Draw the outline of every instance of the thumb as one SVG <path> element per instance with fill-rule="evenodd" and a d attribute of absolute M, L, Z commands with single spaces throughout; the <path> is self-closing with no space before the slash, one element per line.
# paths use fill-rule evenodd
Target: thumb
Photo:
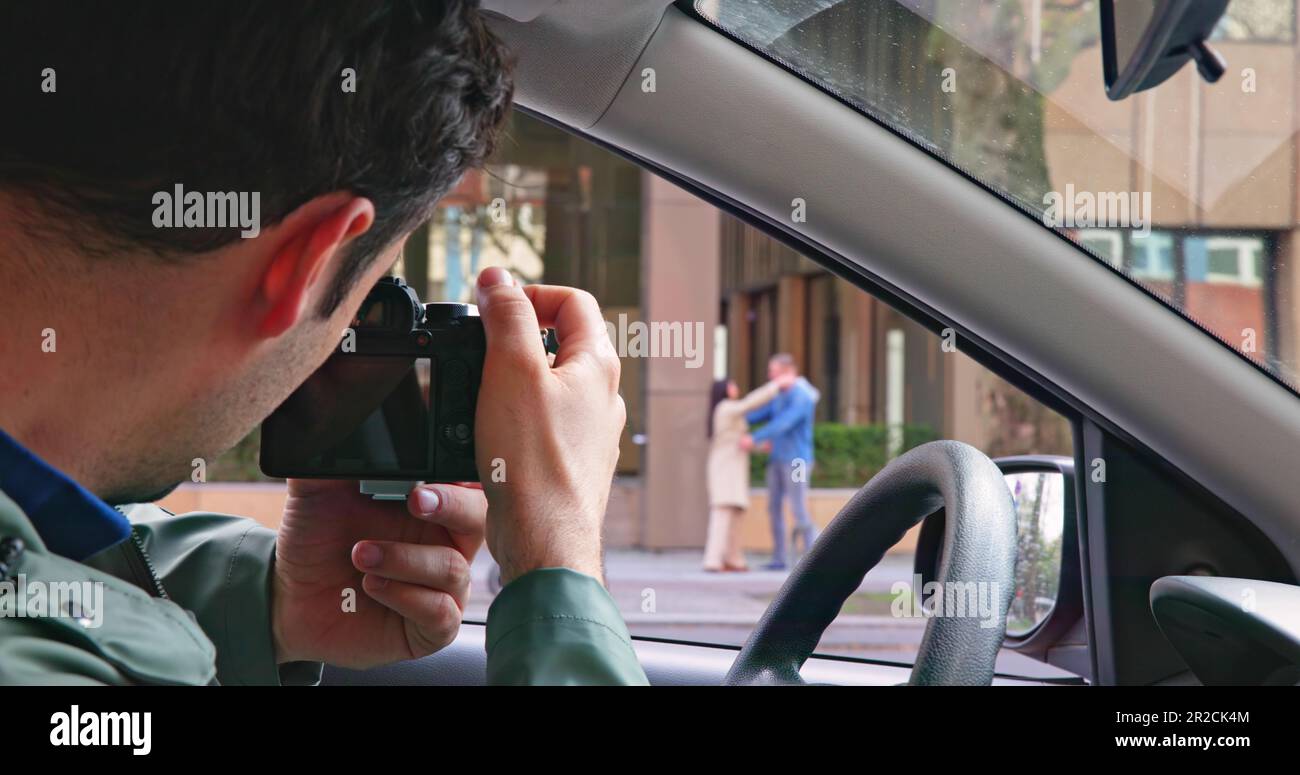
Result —
<path fill-rule="evenodd" d="M 479 274 L 477 289 L 478 305 L 486 336 L 488 361 L 505 361 L 511 368 L 548 370 L 549 366 L 540 337 L 540 325 L 532 303 L 508 271 L 500 267 L 489 267 Z"/>

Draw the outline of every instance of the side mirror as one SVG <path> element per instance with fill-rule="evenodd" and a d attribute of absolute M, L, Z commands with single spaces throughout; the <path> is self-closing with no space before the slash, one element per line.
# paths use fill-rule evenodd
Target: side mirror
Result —
<path fill-rule="evenodd" d="M 1216 82 L 1226 70 L 1224 60 L 1204 43 L 1227 8 L 1228 0 L 1130 0 L 1126 2 L 1102 0 L 1100 8 L 1104 82 L 1107 96 L 1116 102 L 1135 92 L 1153 88 L 1171 77 L 1189 61 L 1195 61 L 1202 76 L 1209 82 Z"/>
<path fill-rule="evenodd" d="M 1011 637 L 1023 637 L 1034 631 L 1048 616 L 1055 607 L 1060 584 L 1066 501 L 1073 500 L 1073 493 L 1066 492 L 1067 478 L 1058 468 L 1030 467 L 1008 470 L 1004 465 L 1003 474 L 1014 501 L 1017 520 L 1018 554 L 1016 569 L 1016 587 L 1008 614 L 1007 634 Z"/>
<path fill-rule="evenodd" d="M 1016 508 L 1018 543 L 1016 583 L 1009 612 L 1005 647 L 1085 676 L 1090 671 L 1086 639 L 1078 636 L 1078 626 L 1083 617 L 1082 582 L 1076 513 L 1075 470 L 1073 458 L 1058 456 L 1019 456 L 994 459 L 1003 474 Z M 918 539 L 913 570 L 924 583 L 934 579 L 942 552 L 945 516 L 942 509 L 924 520 Z"/>

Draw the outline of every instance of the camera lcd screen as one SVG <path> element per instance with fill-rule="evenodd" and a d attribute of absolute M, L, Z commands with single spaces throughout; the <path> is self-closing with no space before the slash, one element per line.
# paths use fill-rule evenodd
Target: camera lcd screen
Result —
<path fill-rule="evenodd" d="M 422 478 L 431 468 L 430 387 L 432 380 L 432 360 L 423 357 L 334 355 L 279 407 L 263 424 L 263 469 L 268 475 L 286 477 L 302 475 L 347 478 Z"/>

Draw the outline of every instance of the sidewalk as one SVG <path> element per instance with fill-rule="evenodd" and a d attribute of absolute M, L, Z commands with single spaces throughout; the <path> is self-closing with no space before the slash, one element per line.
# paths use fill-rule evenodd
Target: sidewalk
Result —
<path fill-rule="evenodd" d="M 740 621 L 755 622 L 787 578 L 789 572 L 757 570 L 769 558 L 752 554 L 749 559 L 751 571 L 742 573 L 709 573 L 701 570 L 699 550 L 654 551 L 618 549 L 606 553 L 606 582 L 621 611 L 630 620 L 649 615 L 657 622 Z M 863 580 L 857 593 L 873 600 L 892 598 L 891 587 L 897 581 L 911 582 L 912 559 L 909 555 L 887 555 Z M 480 612 L 485 616 L 492 597 L 486 585 L 491 560 L 484 550 L 475 559 L 472 570 L 474 587 L 467 615 Z M 879 614 L 888 616 L 887 608 Z"/>
<path fill-rule="evenodd" d="M 634 635 L 733 645 L 741 645 L 788 576 L 788 572 L 754 570 L 744 573 L 706 573 L 700 568 L 701 554 L 698 550 L 651 551 L 622 549 L 609 551 L 606 556 L 607 585 L 631 631 Z M 896 618 L 889 613 L 894 582 L 912 580 L 912 556 L 896 554 L 887 556 L 869 572 L 823 640 L 821 650 L 889 659 L 907 658 L 919 642 L 925 622 L 918 619 Z M 465 619 L 483 621 L 492 597 L 486 585 L 491 560 L 482 551 L 473 565 L 473 590 Z M 756 569 L 769 559 L 765 555 L 750 555 L 750 567 Z"/>

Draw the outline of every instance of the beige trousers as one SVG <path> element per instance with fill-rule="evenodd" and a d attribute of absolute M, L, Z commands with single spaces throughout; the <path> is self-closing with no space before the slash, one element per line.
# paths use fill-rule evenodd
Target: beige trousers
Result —
<path fill-rule="evenodd" d="M 711 508 L 703 562 L 703 567 L 707 570 L 720 570 L 724 568 L 740 568 L 747 565 L 740 544 L 740 521 L 745 513 L 743 508 L 732 506 L 717 506 Z"/>

